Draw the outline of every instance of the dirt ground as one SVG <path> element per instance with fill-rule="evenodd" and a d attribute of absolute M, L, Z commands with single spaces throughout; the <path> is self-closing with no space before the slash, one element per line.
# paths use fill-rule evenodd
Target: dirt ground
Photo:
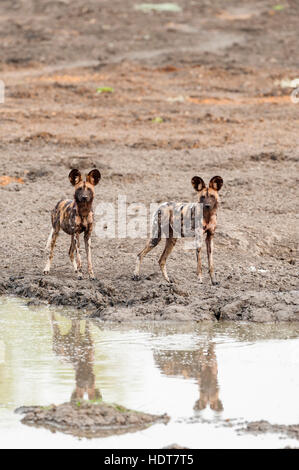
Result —
<path fill-rule="evenodd" d="M 281 87 L 281 80 L 299 78 L 298 55 L 299 3 L 281 0 L 279 7 L 269 0 L 176 1 L 182 12 L 145 12 L 135 9 L 138 0 L 95 1 L 3 0 L 0 5 L 0 78 L 5 84 L 5 103 L 0 104 L 0 208 L 1 212 L 0 293 L 28 297 L 32 303 L 40 302 L 77 307 L 104 320 L 246 320 L 259 322 L 299 320 L 297 276 L 298 143 L 299 105 L 290 100 L 292 89 Z M 77 280 L 68 258 L 69 237 L 63 234 L 59 240 L 50 277 L 42 276 L 45 259 L 44 247 L 50 230 L 50 212 L 59 199 L 72 197 L 73 190 L 68 181 L 69 169 L 78 166 L 83 172 L 95 166 L 102 172 L 102 181 L 97 188 L 95 206 L 101 202 L 117 202 L 118 195 L 126 195 L 128 203 L 139 202 L 148 205 L 153 202 L 197 200 L 189 180 L 196 174 L 208 181 L 215 174 L 224 178 L 215 242 L 215 267 L 220 286 L 211 286 L 204 256 L 204 284 L 197 284 L 195 253 L 185 251 L 179 242 L 168 263 L 169 275 L 177 281 L 171 286 L 163 282 L 157 261 L 162 249 L 162 243 L 145 258 L 140 282 L 131 281 L 136 255 L 146 242 L 140 239 L 101 239 L 93 234 L 93 261 L 97 281 Z M 113 87 L 114 93 L 96 93 L 97 87 Z"/>

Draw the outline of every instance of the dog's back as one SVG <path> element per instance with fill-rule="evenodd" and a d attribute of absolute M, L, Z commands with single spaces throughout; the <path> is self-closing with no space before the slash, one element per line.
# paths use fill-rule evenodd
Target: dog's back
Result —
<path fill-rule="evenodd" d="M 152 225 L 152 239 L 161 238 L 175 238 L 194 237 L 196 236 L 196 232 L 202 229 L 202 213 L 201 206 L 197 203 L 187 203 L 165 202 L 157 209 L 154 215 Z"/>

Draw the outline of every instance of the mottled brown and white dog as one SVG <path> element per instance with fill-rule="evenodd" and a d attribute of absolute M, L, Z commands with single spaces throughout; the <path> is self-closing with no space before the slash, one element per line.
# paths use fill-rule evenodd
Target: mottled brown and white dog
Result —
<path fill-rule="evenodd" d="M 92 206 L 95 192 L 94 188 L 99 182 L 101 178 L 100 172 L 96 169 L 92 170 L 87 176 L 85 182 L 83 179 L 79 170 L 73 169 L 68 176 L 71 183 L 75 188 L 74 200 L 60 200 L 51 214 L 52 228 L 46 248 L 50 251 L 44 271 L 44 275 L 49 274 L 55 246 L 60 229 L 71 236 L 71 244 L 69 252 L 70 259 L 73 264 L 75 271 L 78 275 L 78 279 L 82 279 L 82 264 L 79 250 L 80 246 L 80 234 L 84 232 L 84 238 L 88 264 L 88 272 L 91 280 L 95 279 L 92 265 L 91 254 L 91 235 L 93 227 L 93 213 Z M 76 251 L 76 260 L 74 255 Z"/>
<path fill-rule="evenodd" d="M 156 212 L 154 217 L 152 231 L 152 236 L 148 241 L 144 249 L 138 255 L 133 280 L 139 280 L 141 263 L 145 255 L 160 243 L 163 234 L 166 239 L 165 247 L 159 262 L 163 277 L 170 283 L 166 268 L 166 262 L 176 243 L 179 235 L 179 237 L 197 237 L 199 241 L 196 245 L 197 265 L 197 273 L 200 284 L 202 282 L 201 244 L 200 240 L 203 234 L 206 234 L 206 243 L 210 278 L 213 285 L 218 284 L 215 279 L 213 257 L 213 239 L 217 223 L 217 211 L 219 203 L 219 197 L 218 193 L 223 184 L 223 179 L 219 176 L 214 176 L 210 181 L 207 188 L 202 178 L 198 176 L 194 176 L 191 181 L 193 187 L 198 193 L 198 202 L 189 204 L 179 204 L 172 202 L 168 202 L 161 205 Z M 195 221 L 196 213 L 201 213 L 199 208 L 202 203 L 202 223 L 200 226 L 201 234 L 196 233 L 197 230 Z M 189 227 L 183 226 L 183 220 L 190 219 Z"/>

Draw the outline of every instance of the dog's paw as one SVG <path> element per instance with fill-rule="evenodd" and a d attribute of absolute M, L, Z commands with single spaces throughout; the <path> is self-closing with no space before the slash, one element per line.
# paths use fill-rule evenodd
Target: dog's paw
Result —
<path fill-rule="evenodd" d="M 220 284 L 220 282 L 218 281 L 212 281 L 212 285 L 215 286 L 219 286 Z"/>
<path fill-rule="evenodd" d="M 83 280 L 83 276 L 80 272 L 80 274 L 78 274 L 77 279 L 79 280 Z"/>
<path fill-rule="evenodd" d="M 139 281 L 141 279 L 139 275 L 135 274 L 132 276 L 132 280 L 135 281 Z"/>
<path fill-rule="evenodd" d="M 45 275 L 49 275 L 49 270 L 44 270 L 43 273 Z"/>

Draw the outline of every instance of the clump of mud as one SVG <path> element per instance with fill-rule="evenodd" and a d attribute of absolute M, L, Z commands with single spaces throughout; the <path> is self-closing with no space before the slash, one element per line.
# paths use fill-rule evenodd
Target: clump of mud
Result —
<path fill-rule="evenodd" d="M 58 431 L 80 437 L 104 437 L 115 434 L 120 434 L 142 430 L 157 422 L 162 422 L 166 424 L 169 420 L 168 415 L 152 415 L 127 409 L 119 405 L 103 403 L 78 402 L 76 403 L 66 403 L 59 405 L 52 405 L 48 407 L 35 406 L 33 407 L 22 407 L 15 410 L 16 413 L 25 415 L 21 422 L 26 425 L 40 427 L 45 427 L 53 432 Z"/>
<path fill-rule="evenodd" d="M 257 434 L 272 433 L 278 433 L 289 437 L 295 439 L 299 440 L 299 424 L 295 425 L 284 425 L 272 424 L 267 421 L 258 421 L 254 422 L 247 423 L 246 428 L 242 430 L 249 433 Z"/>

